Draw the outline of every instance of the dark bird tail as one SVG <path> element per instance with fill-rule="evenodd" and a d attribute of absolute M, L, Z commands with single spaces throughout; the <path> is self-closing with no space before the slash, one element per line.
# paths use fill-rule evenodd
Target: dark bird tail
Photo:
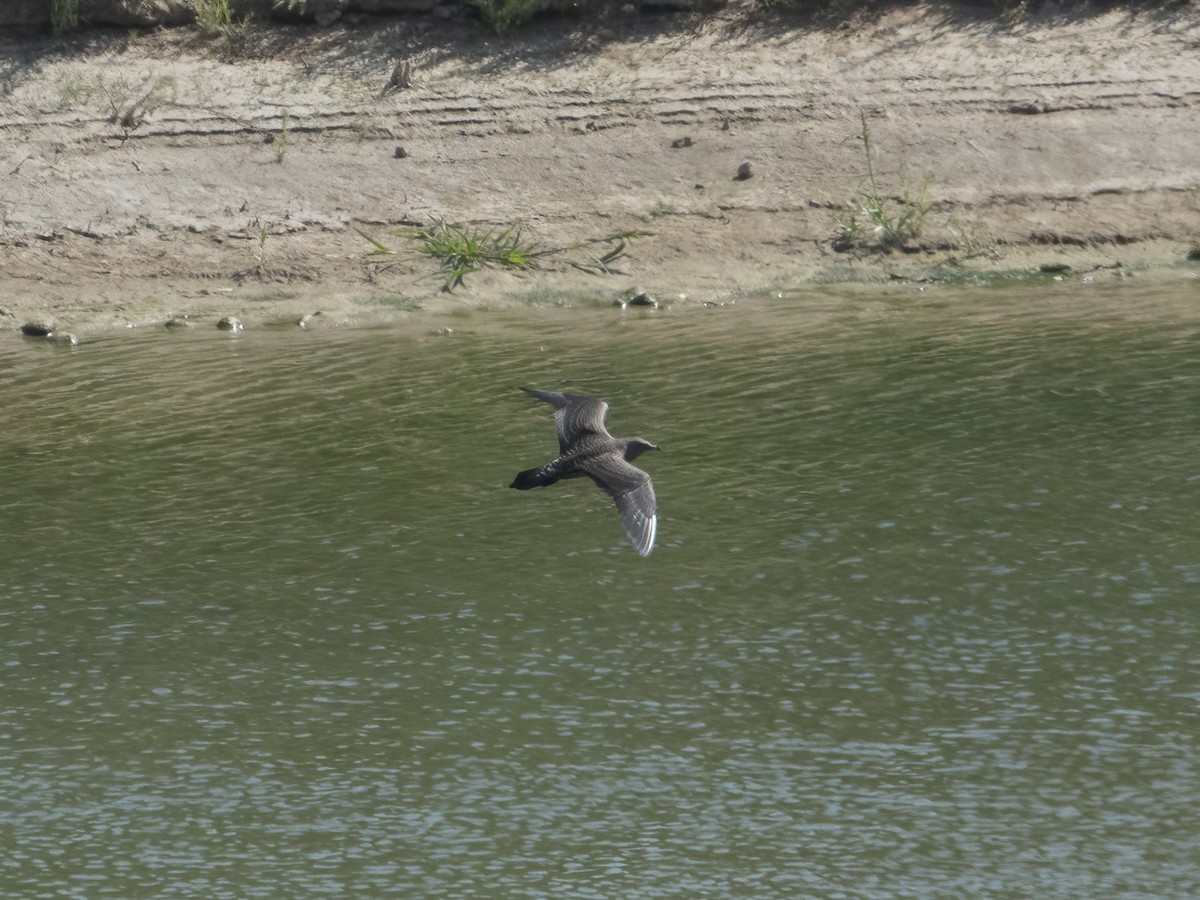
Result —
<path fill-rule="evenodd" d="M 559 479 L 551 464 L 522 471 L 517 475 L 509 487 L 521 490 L 528 490 L 536 487 L 552 485 Z"/>

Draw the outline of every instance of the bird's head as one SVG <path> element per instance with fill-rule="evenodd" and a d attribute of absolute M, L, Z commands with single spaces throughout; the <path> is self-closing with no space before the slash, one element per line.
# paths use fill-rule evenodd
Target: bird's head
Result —
<path fill-rule="evenodd" d="M 651 450 L 659 450 L 660 448 L 654 444 L 642 438 L 632 438 L 627 441 L 624 453 L 624 457 L 627 461 L 631 461 L 644 452 Z"/>

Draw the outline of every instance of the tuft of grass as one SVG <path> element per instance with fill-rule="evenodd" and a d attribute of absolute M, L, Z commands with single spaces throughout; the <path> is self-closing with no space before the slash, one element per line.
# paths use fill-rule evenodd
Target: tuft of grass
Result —
<path fill-rule="evenodd" d="M 499 36 L 504 36 L 512 30 L 530 21 L 538 9 L 537 0 L 471 0 L 472 5 L 476 7 L 483 21 Z"/>
<path fill-rule="evenodd" d="M 438 259 L 447 275 L 443 290 L 449 291 L 460 285 L 466 275 L 490 264 L 521 269 L 534 267 L 539 253 L 532 245 L 523 243 L 519 227 L 513 226 L 500 230 L 481 231 L 441 219 L 436 219 L 427 226 L 400 229 L 396 234 L 414 243 L 418 252 Z M 373 246 L 372 255 L 387 255 L 395 252 L 378 239 L 361 229 L 357 229 L 359 234 Z"/>
<path fill-rule="evenodd" d="M 997 16 L 1004 25 L 1014 27 L 1026 21 L 1030 13 L 1028 0 L 996 0 L 995 4 Z"/>
<path fill-rule="evenodd" d="M 964 254 L 966 258 L 971 258 L 984 255 L 991 251 L 993 244 L 984 227 L 976 222 L 965 222 L 952 215 L 946 223 L 946 229 L 950 236 L 951 246 Z"/>
<path fill-rule="evenodd" d="M 491 264 L 514 269 L 528 269 L 536 267 L 540 258 L 574 251 L 587 251 L 591 261 L 585 265 L 571 264 L 609 274 L 611 264 L 626 254 L 630 242 L 636 238 L 650 236 L 650 232 L 633 230 L 623 231 L 557 248 L 541 249 L 524 241 L 519 227 L 514 225 L 503 229 L 479 230 L 436 218 L 430 225 L 402 229 L 394 233 L 416 245 L 416 250 L 440 261 L 442 270 L 448 274 L 442 290 L 450 291 L 461 284 L 466 275 Z M 372 247 L 371 255 L 392 255 L 395 251 L 376 237 L 361 229 L 356 230 Z M 597 256 L 590 251 L 597 245 L 606 245 L 606 251 Z"/>
<path fill-rule="evenodd" d="M 80 0 L 50 0 L 51 27 L 53 34 L 57 37 L 78 26 L 79 22 L 79 6 Z"/>
<path fill-rule="evenodd" d="M 257 245 L 254 251 L 255 261 L 255 276 L 261 280 L 268 262 L 269 253 L 268 246 L 270 235 L 269 227 L 256 217 L 251 224 L 256 231 Z"/>
<path fill-rule="evenodd" d="M 488 264 L 494 264 L 509 268 L 522 269 L 535 267 L 536 248 L 523 242 L 520 229 L 513 225 L 501 230 L 479 231 L 439 219 L 427 226 L 405 230 L 401 235 L 416 243 L 417 251 L 439 260 L 444 271 L 448 273 L 444 288 L 448 290 L 461 284 L 464 276 Z"/>
<path fill-rule="evenodd" d="M 604 274 L 612 274 L 611 264 L 625 255 L 631 241 L 638 238 L 653 236 L 653 232 L 638 230 L 624 230 L 598 238 L 591 239 L 551 251 L 555 253 L 580 250 L 587 251 L 591 261 L 587 265 L 574 264 L 579 268 L 594 269 Z M 593 255 L 590 250 L 597 245 L 607 245 L 607 250 L 599 256 Z"/>
<path fill-rule="evenodd" d="M 206 34 L 225 34 L 230 37 L 244 36 L 248 30 L 251 17 L 248 13 L 239 20 L 235 18 L 230 0 L 193 0 L 197 26 L 200 31 Z"/>
<path fill-rule="evenodd" d="M 860 113 L 861 131 L 859 138 L 862 143 L 867 169 L 867 181 L 856 192 L 857 212 L 848 214 L 838 222 L 835 244 L 840 250 L 864 246 L 872 240 L 879 249 L 888 252 L 919 236 L 930 207 L 927 197 L 928 178 L 923 182 L 918 193 L 914 197 L 906 184 L 902 184 L 900 196 L 889 200 L 880 190 L 873 163 L 874 149 L 865 113 Z"/>

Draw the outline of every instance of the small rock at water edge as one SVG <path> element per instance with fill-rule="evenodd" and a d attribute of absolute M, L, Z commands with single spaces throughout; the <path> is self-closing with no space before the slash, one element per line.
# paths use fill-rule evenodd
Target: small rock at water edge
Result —
<path fill-rule="evenodd" d="M 225 317 L 217 322 L 217 329 L 234 332 L 243 330 L 243 325 L 240 320 L 234 317 Z"/>
<path fill-rule="evenodd" d="M 638 288 L 634 288 L 626 297 L 617 301 L 615 305 L 621 308 L 625 308 L 629 306 L 645 306 L 654 308 L 658 308 L 660 304 L 658 299 L 643 289 Z"/>
<path fill-rule="evenodd" d="M 34 337 L 48 337 L 54 330 L 54 325 L 48 321 L 37 320 L 21 325 L 20 330 L 24 335 Z"/>

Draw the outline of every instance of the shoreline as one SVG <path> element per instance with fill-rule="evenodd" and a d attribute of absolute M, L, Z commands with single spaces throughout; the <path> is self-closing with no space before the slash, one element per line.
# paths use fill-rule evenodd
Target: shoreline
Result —
<path fill-rule="evenodd" d="M 1183 264 L 1200 238 L 1200 166 L 1192 127 L 1200 102 L 1200 15 L 1193 6 L 1148 16 L 1121 9 L 1067 23 L 949 23 L 929 9 L 891 10 L 853 30 L 750 26 L 728 14 L 690 20 L 689 29 L 634 21 L 604 38 L 554 22 L 501 42 L 468 23 L 382 20 L 324 30 L 287 26 L 263 34 L 261 52 L 240 56 L 181 31 L 89 38 L 65 53 L 58 44 L 0 35 L 0 47 L 15 61 L 0 79 L 0 166 L 8 174 L 0 202 L 0 329 L 44 318 L 76 333 L 160 324 L 175 316 L 281 321 L 321 309 L 323 324 L 370 324 L 467 307 L 517 305 L 536 297 L 586 296 L 611 302 L 636 287 L 688 303 L 720 302 L 746 292 L 816 283 L 978 277 L 1066 266 L 1064 277 L 1111 278 Z M 436 263 L 390 232 L 437 218 L 486 230 L 515 226 L 538 248 L 563 247 L 624 230 L 646 231 L 605 275 L 580 251 L 552 256 L 530 271 L 482 270 L 446 295 Z M 928 203 L 921 231 L 888 254 L 870 249 L 835 250 L 835 235 L 856 209 L 871 178 L 893 217 L 908 203 Z M 398 252 L 377 257 L 361 230 Z M 401 62 L 412 72 L 405 86 L 390 84 Z M 869 159 L 861 140 L 869 122 Z"/>

